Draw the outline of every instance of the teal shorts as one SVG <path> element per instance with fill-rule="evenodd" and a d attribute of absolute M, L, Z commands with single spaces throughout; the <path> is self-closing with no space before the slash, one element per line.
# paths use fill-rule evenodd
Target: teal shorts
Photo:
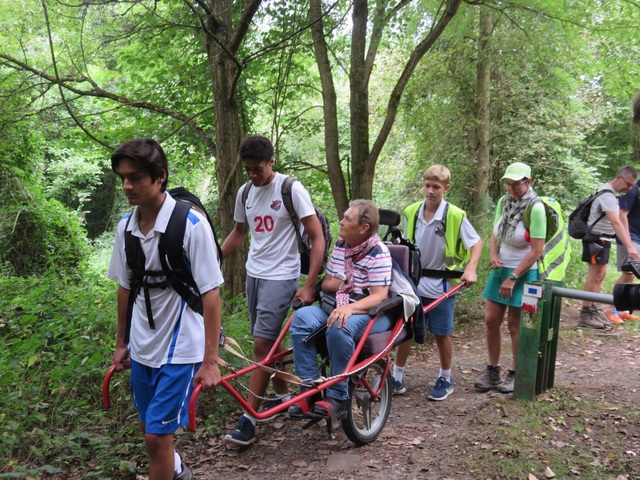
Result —
<path fill-rule="evenodd" d="M 525 283 L 529 283 L 538 280 L 538 273 L 537 269 L 530 270 L 523 275 L 516 281 L 511 298 L 500 298 L 499 291 L 502 284 L 514 270 L 509 268 L 499 268 L 491 271 L 487 283 L 483 292 L 483 297 L 488 300 L 498 303 L 519 308 L 522 306 L 522 297 Z"/>

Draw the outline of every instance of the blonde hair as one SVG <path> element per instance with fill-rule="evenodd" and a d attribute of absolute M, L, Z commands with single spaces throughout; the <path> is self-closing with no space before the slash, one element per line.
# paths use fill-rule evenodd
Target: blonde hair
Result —
<path fill-rule="evenodd" d="M 378 232 L 379 224 L 379 210 L 374 201 L 362 199 L 358 199 L 350 201 L 349 206 L 358 210 L 358 224 L 363 225 L 368 224 L 370 227 L 369 232 L 370 236 Z"/>
<path fill-rule="evenodd" d="M 424 181 L 428 180 L 432 180 L 437 181 L 443 184 L 445 186 L 449 186 L 451 178 L 451 174 L 448 168 L 442 165 L 437 164 L 430 167 L 424 172 L 423 177 Z"/>

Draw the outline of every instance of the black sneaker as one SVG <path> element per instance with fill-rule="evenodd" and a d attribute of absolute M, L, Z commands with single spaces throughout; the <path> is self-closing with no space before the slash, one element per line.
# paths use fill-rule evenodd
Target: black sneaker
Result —
<path fill-rule="evenodd" d="M 278 397 L 272 399 L 263 401 L 262 406 L 259 412 L 261 413 L 282 404 L 286 400 L 282 399 L 285 397 Z M 257 419 L 257 422 L 267 422 L 272 420 L 276 418 L 284 413 L 283 410 L 275 413 L 269 417 L 262 419 Z"/>
<path fill-rule="evenodd" d="M 224 438 L 224 442 L 244 446 L 248 446 L 255 442 L 255 427 L 249 418 L 243 415 L 240 418 L 235 428 L 228 433 Z"/>
<path fill-rule="evenodd" d="M 502 384 L 503 380 L 501 374 L 501 370 L 500 366 L 495 366 L 487 365 L 486 370 L 480 375 L 476 379 L 474 383 L 474 387 L 479 391 L 484 392 L 492 389 Z"/>
<path fill-rule="evenodd" d="M 195 477 L 187 466 L 183 463 L 181 464 L 182 468 L 182 472 L 178 475 L 174 472 L 173 480 L 196 480 Z"/>

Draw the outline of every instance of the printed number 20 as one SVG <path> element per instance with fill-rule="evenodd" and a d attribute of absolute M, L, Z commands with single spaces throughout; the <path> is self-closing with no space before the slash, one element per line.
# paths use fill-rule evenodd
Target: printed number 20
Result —
<path fill-rule="evenodd" d="M 258 223 L 254 231 L 262 233 L 266 231 L 269 232 L 273 231 L 274 225 L 274 219 L 268 215 L 263 217 L 260 216 L 254 217 L 254 221 Z"/>

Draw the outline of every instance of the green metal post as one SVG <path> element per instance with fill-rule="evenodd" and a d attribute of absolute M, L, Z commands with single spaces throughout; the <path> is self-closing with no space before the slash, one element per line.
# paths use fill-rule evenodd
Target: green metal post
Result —
<path fill-rule="evenodd" d="M 555 367 L 561 299 L 553 297 L 552 286 L 561 285 L 561 282 L 546 281 L 541 283 L 526 284 L 523 297 L 523 303 L 521 313 L 517 358 L 517 370 L 513 397 L 530 401 L 538 394 L 553 386 Z"/>

